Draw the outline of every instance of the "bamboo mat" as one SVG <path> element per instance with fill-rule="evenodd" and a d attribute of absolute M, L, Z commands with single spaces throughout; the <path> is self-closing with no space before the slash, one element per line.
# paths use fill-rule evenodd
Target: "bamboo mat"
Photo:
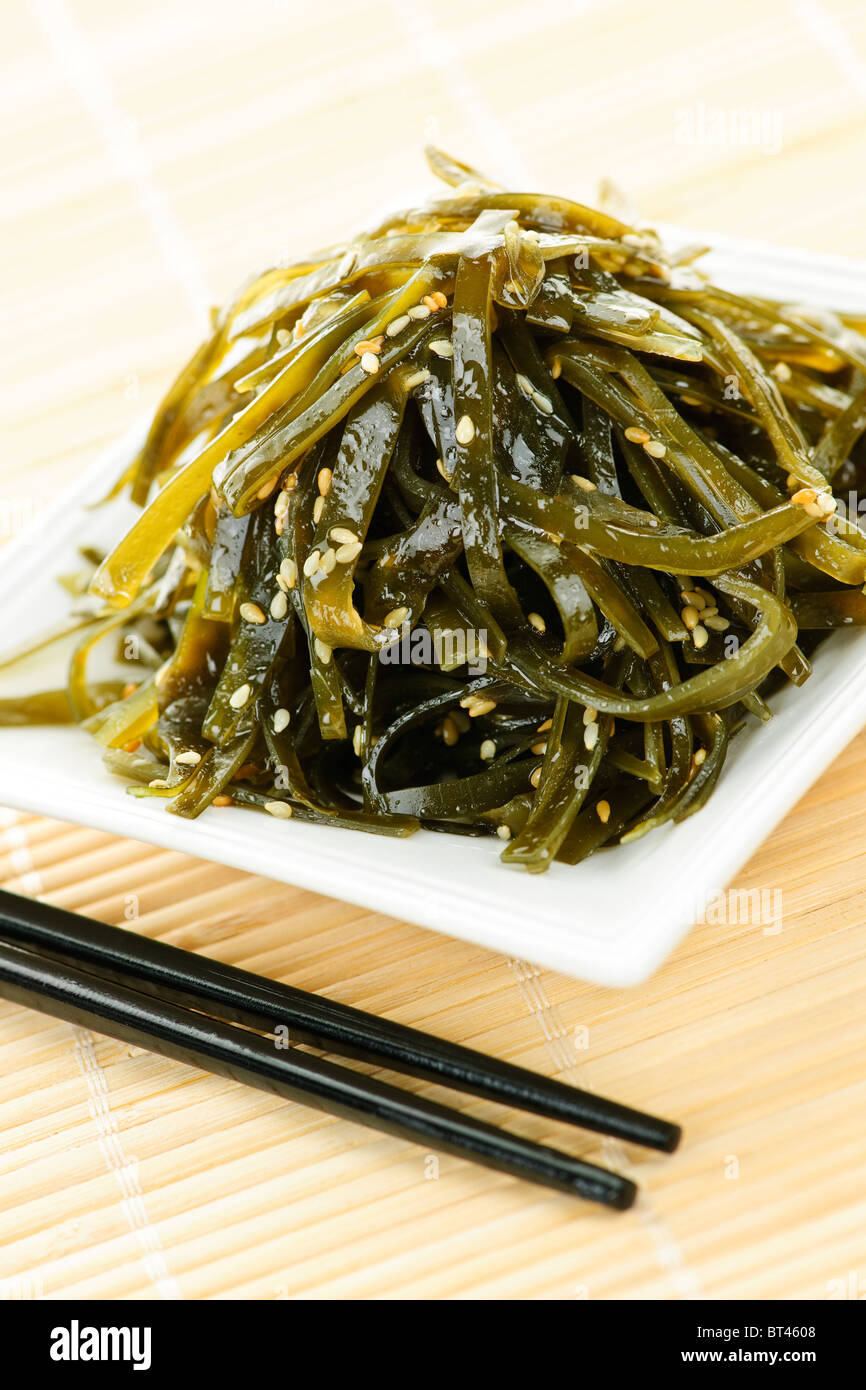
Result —
<path fill-rule="evenodd" d="M 524 1115 L 513 1127 L 634 1173 L 645 1193 L 633 1213 L 609 1215 L 0 1003 L 0 1297 L 514 1299 L 863 1297 L 866 1292 L 866 1016 L 866 894 L 860 870 L 866 742 L 861 736 L 754 857 L 738 886 L 783 894 L 782 930 L 733 920 L 698 926 L 656 978 L 632 992 L 602 990 L 312 894 L 66 824 L 0 811 L 0 881 L 8 886 L 408 1022 L 683 1121 L 687 1142 L 673 1159 L 650 1156 Z M 277 0 L 113 6 L 105 0 L 32 0 L 4 15 L 2 281 L 0 534 L 9 536 L 104 443 L 150 406 L 201 328 L 203 313 L 254 266 L 338 237 L 361 217 L 425 184 L 417 150 L 431 138 L 507 180 L 590 197 L 605 174 L 631 192 L 645 216 L 865 256 L 866 11 L 852 0 L 647 6 L 610 0 L 333 4 L 319 10 Z M 495 1106 L 460 1098 L 470 1113 L 493 1119 Z"/>

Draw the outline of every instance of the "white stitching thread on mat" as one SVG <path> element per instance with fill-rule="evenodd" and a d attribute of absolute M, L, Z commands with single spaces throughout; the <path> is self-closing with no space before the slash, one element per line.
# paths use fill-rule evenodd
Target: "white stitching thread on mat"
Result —
<path fill-rule="evenodd" d="M 852 87 L 862 98 L 866 98 L 866 65 L 840 21 L 817 0 L 794 0 L 792 8 L 799 21 L 813 39 L 820 45 Z"/>
<path fill-rule="evenodd" d="M 530 181 L 524 164 L 496 113 L 462 63 L 457 46 L 451 43 L 442 32 L 432 6 L 421 0 L 408 4 L 403 0 L 390 0 L 390 8 L 402 25 L 408 41 L 415 51 L 416 59 L 435 69 L 456 106 L 465 114 L 471 131 L 483 144 L 492 177 L 500 173 L 514 185 L 526 187 Z"/>
<path fill-rule="evenodd" d="M 90 1099 L 88 1108 L 98 1130 L 98 1144 L 106 1164 L 118 1183 L 122 1195 L 121 1206 L 125 1217 L 143 1250 L 142 1262 L 148 1276 L 163 1300 L 180 1300 L 182 1296 L 178 1282 L 170 1273 L 159 1235 L 149 1218 L 141 1187 L 137 1159 L 126 1154 L 119 1136 L 116 1117 L 112 1113 L 107 1079 L 96 1055 L 92 1033 L 83 1028 L 74 1027 L 75 1057 L 88 1089 Z"/>
<path fill-rule="evenodd" d="M 118 171 L 130 185 L 155 237 L 167 264 L 191 308 L 201 321 L 206 322 L 212 298 L 200 266 L 169 201 L 160 187 L 134 133 L 133 124 L 118 105 L 111 83 L 94 47 L 88 40 L 64 0 L 31 0 L 31 8 L 47 39 L 58 67 L 97 127 L 100 136 Z"/>
<path fill-rule="evenodd" d="M 564 1071 L 571 1082 L 589 1091 L 585 1065 L 581 1065 L 569 1031 L 566 1027 L 556 1006 L 552 1004 L 546 993 L 539 968 L 523 960 L 510 957 L 507 963 L 516 976 L 518 987 L 525 1003 L 540 1025 L 549 1051 L 558 1070 Z M 634 1209 L 650 1236 L 656 1261 L 669 1280 L 676 1294 L 684 1300 L 698 1300 L 704 1298 L 698 1276 L 689 1266 L 683 1251 L 666 1221 L 655 1207 L 649 1193 L 642 1187 Z M 605 1160 L 617 1171 L 630 1178 L 637 1176 L 629 1162 L 625 1148 L 619 1139 L 602 1137 L 601 1147 Z"/>

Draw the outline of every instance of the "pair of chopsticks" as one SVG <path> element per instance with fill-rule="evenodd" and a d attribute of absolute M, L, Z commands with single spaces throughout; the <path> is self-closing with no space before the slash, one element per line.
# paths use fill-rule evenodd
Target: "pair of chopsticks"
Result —
<path fill-rule="evenodd" d="M 664 1152 L 674 1151 L 681 1135 L 676 1125 L 411 1028 L 211 959 L 0 890 L 0 997 L 197 1067 L 537 1183 L 619 1209 L 629 1208 L 637 1195 L 635 1184 L 623 1176 L 298 1049 L 298 1043 L 385 1067 Z"/>

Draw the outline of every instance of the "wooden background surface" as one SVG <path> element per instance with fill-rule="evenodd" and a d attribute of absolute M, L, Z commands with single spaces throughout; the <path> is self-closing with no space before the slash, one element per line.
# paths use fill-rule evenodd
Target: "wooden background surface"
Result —
<path fill-rule="evenodd" d="M 513 1126 L 634 1172 L 646 1194 L 632 1213 L 615 1217 L 447 1158 L 435 1164 L 422 1151 L 0 1003 L 0 1296 L 116 1298 L 825 1298 L 866 1296 L 866 920 L 861 858 L 866 742 L 861 736 L 754 858 L 739 884 L 784 892 L 781 931 L 734 921 L 698 927 L 654 981 L 629 992 L 604 991 L 310 894 L 71 826 L 0 811 L 0 882 L 146 932 L 441 1033 L 682 1120 L 688 1139 L 674 1159 L 648 1157 L 523 1116 Z M 340 236 L 362 216 L 427 184 L 419 149 L 430 138 L 510 182 L 590 197 L 604 175 L 628 191 L 645 217 L 866 256 L 866 8 L 852 0 L 727 0 L 726 5 L 428 0 L 306 6 L 281 0 L 156 0 L 145 6 L 94 0 L 30 0 L 4 13 L 2 186 L 0 535 L 12 534 L 103 445 L 150 406 L 196 340 L 205 310 L 257 264 Z M 493 1118 L 494 1106 L 460 1100 L 473 1113 Z"/>

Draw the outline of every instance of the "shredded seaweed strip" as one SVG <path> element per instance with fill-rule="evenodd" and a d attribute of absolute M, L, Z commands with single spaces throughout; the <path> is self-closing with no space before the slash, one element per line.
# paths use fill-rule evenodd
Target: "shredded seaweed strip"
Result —
<path fill-rule="evenodd" d="M 78 634 L 66 688 L 0 703 L 0 723 L 81 722 L 137 797 L 161 799 L 181 817 L 224 805 L 402 837 L 418 828 L 500 838 L 505 863 L 537 873 L 694 814 L 714 791 L 732 738 L 751 716 L 767 720 L 773 690 L 808 679 L 812 652 L 829 629 L 866 624 L 866 537 L 841 500 L 861 492 L 866 460 L 866 339 L 836 313 L 735 295 L 713 285 L 688 255 L 669 256 L 656 234 L 560 197 L 509 192 L 434 149 L 427 158 L 449 194 L 386 218 L 353 241 L 268 270 L 244 286 L 168 391 L 142 447 L 117 484 L 142 510 L 108 556 L 84 552 L 85 571 L 61 579 L 73 602 L 68 634 Z M 92 676 L 91 653 L 107 641 L 128 670 L 127 683 Z"/>

